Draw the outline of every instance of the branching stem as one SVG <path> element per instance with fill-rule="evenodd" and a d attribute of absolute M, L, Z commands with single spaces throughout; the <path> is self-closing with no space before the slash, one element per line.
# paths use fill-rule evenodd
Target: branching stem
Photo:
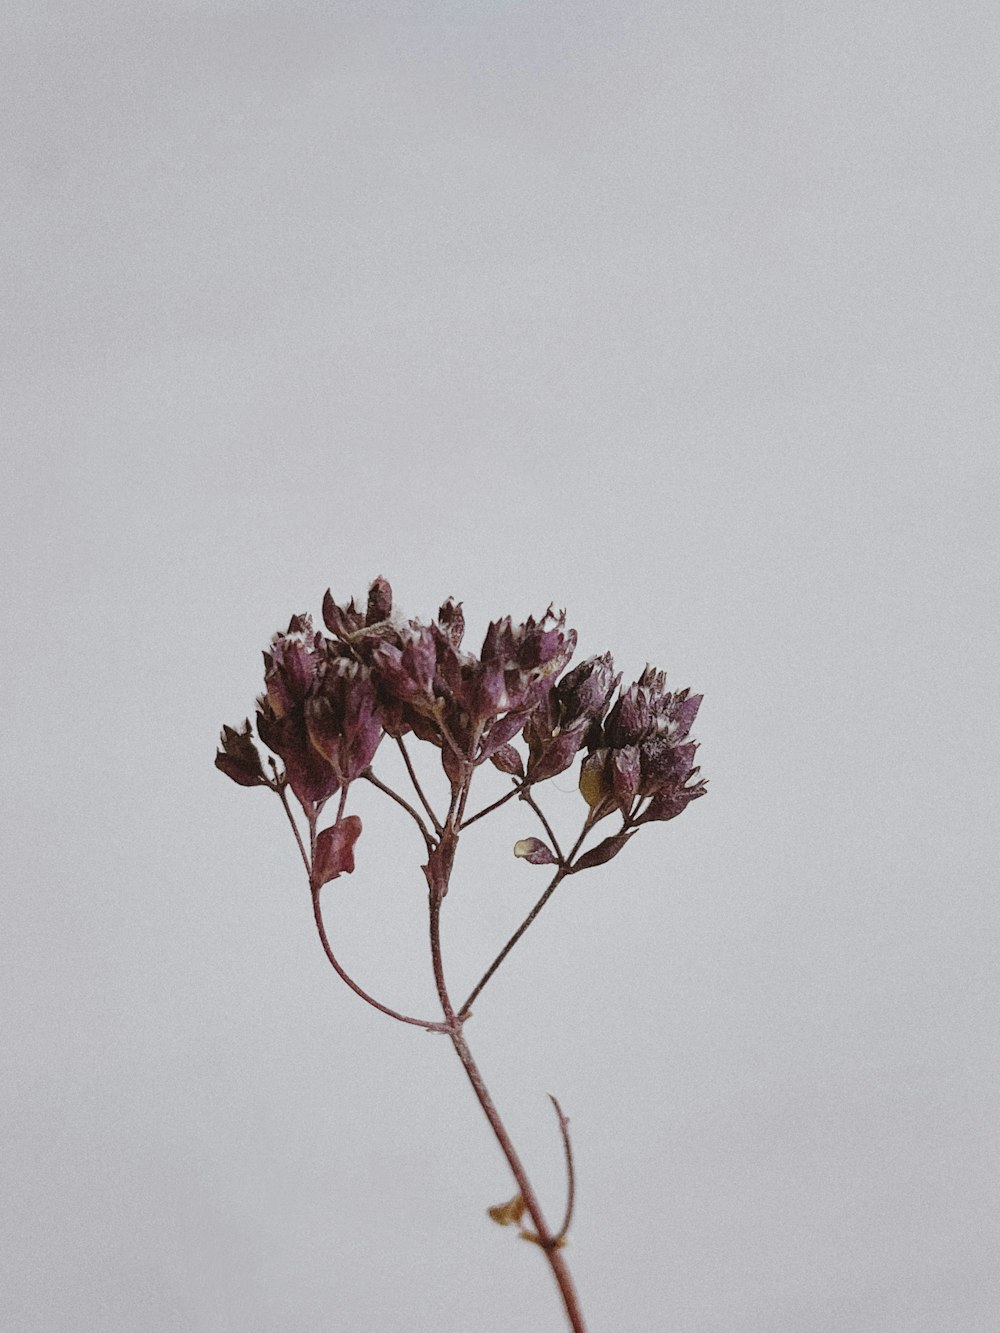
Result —
<path fill-rule="evenodd" d="M 442 1032 L 449 1031 L 448 1023 L 425 1020 L 407 1016 L 384 1005 L 365 992 L 346 972 L 333 953 L 327 936 L 320 903 L 320 889 L 315 889 L 312 893 L 314 918 L 322 945 L 329 961 L 340 978 L 363 1000 L 371 1006 L 390 1017 L 404 1023 L 420 1027 L 426 1030 Z"/>
<path fill-rule="evenodd" d="M 567 1201 L 563 1222 L 555 1238 L 556 1244 L 564 1241 L 571 1225 L 575 1202 L 575 1173 L 571 1142 L 568 1130 L 569 1122 L 555 1096 L 548 1094 L 555 1109 L 564 1146 L 567 1171 Z"/>
<path fill-rule="evenodd" d="M 464 1036 L 462 1018 L 455 1015 L 445 981 L 440 946 L 440 913 L 442 897 L 432 894 L 430 901 L 430 930 L 435 979 L 450 1038 L 475 1094 L 514 1176 L 521 1196 L 535 1229 L 534 1239 L 544 1252 L 560 1291 L 568 1320 L 573 1333 L 587 1333 L 573 1280 L 563 1254 L 564 1233 L 553 1234 L 546 1221 L 537 1195 L 489 1092 Z"/>
<path fill-rule="evenodd" d="M 420 831 L 429 852 L 433 847 L 434 841 L 418 811 L 401 796 L 386 784 L 376 777 L 369 767 L 360 776 L 388 796 L 410 814 Z M 440 832 L 440 828 L 435 820 L 436 831 Z"/>
<path fill-rule="evenodd" d="M 429 818 L 436 833 L 440 836 L 442 830 L 442 826 L 423 791 L 402 737 L 397 737 L 396 741 L 413 786 L 422 805 Z"/>
<path fill-rule="evenodd" d="M 463 1021 L 469 1016 L 472 1005 L 508 955 L 536 918 L 566 874 L 566 869 L 560 867 L 541 896 L 526 917 L 495 958 L 462 1006 L 460 1016 Z"/>

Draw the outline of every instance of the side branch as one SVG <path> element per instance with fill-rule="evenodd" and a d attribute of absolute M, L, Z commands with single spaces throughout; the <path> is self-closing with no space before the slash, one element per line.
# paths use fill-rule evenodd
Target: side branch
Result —
<path fill-rule="evenodd" d="M 396 741 L 415 791 L 435 830 L 439 837 L 442 832 L 442 826 L 421 787 L 408 752 L 402 737 L 397 737 Z"/>
<path fill-rule="evenodd" d="M 376 777 L 369 766 L 360 776 L 381 791 L 404 809 L 413 819 L 417 825 L 429 852 L 433 848 L 434 842 L 420 814 L 414 807 L 395 791 Z M 440 834 L 440 827 L 435 819 L 435 827 Z M 431 818 L 434 818 L 431 811 Z"/>
<path fill-rule="evenodd" d="M 455 1015 L 445 982 L 440 943 L 440 914 L 442 895 L 432 895 L 430 901 L 430 929 L 433 965 L 440 1002 L 446 1017 L 449 1036 L 469 1081 L 518 1185 L 519 1194 L 536 1229 L 534 1238 L 543 1250 L 560 1291 L 566 1313 L 573 1333 L 587 1333 L 576 1290 L 562 1251 L 563 1240 L 552 1235 L 547 1225 L 536 1193 L 469 1049 L 463 1032 L 461 1015 Z"/>
<path fill-rule="evenodd" d="M 312 891 L 314 917 L 322 945 L 329 961 L 340 978 L 362 999 L 371 1006 L 390 1017 L 404 1023 L 420 1027 L 428 1031 L 445 1032 L 450 1030 L 447 1023 L 429 1021 L 404 1015 L 380 1003 L 361 988 L 345 971 L 335 956 L 330 945 L 325 928 L 320 902 L 320 889 Z"/>
<path fill-rule="evenodd" d="M 550 883 L 521 924 L 507 942 L 469 995 L 459 1012 L 461 1020 L 467 1018 L 474 1002 L 511 951 L 539 914 L 558 885 L 567 873 L 566 869 L 560 866 Z"/>
<path fill-rule="evenodd" d="M 555 1096 L 548 1094 L 557 1115 L 564 1146 L 567 1171 L 567 1201 L 565 1214 L 561 1227 L 552 1242 L 558 1246 L 564 1243 L 572 1221 L 575 1202 L 575 1170 L 571 1142 L 568 1130 L 569 1122 Z"/>

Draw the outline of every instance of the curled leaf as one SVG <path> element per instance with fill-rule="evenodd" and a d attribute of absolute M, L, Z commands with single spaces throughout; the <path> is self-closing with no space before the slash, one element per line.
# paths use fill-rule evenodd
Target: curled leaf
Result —
<path fill-rule="evenodd" d="M 526 1207 L 525 1202 L 519 1192 L 509 1202 L 491 1207 L 487 1210 L 490 1217 L 501 1226 L 506 1226 L 520 1223 Z"/>
<path fill-rule="evenodd" d="M 362 830 L 362 823 L 358 816 L 350 815 L 320 832 L 317 836 L 313 861 L 312 884 L 315 890 L 343 873 L 352 873 L 355 867 L 354 856 L 354 846 Z"/>
<path fill-rule="evenodd" d="M 538 838 L 532 837 L 517 841 L 514 846 L 514 855 L 519 858 L 526 859 L 529 863 L 537 865 L 551 865 L 558 864 L 557 858 L 547 845 Z"/>

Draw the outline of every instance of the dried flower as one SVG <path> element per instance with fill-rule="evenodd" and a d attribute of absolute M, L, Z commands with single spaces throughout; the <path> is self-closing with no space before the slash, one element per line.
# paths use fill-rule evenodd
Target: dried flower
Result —
<path fill-rule="evenodd" d="M 578 637 L 551 605 L 541 618 L 515 623 L 508 615 L 490 623 L 478 655 L 464 648 L 465 622 L 461 603 L 447 599 L 430 622 L 404 618 L 395 608 L 390 583 L 380 576 L 371 584 L 363 610 L 353 599 L 341 606 L 327 590 L 323 603 L 324 634 L 307 615 L 296 615 L 264 654 L 264 690 L 257 702 L 258 737 L 284 764 L 269 760 L 273 776 L 267 777 L 248 719 L 240 729 L 224 726 L 215 765 L 241 787 L 265 786 L 279 794 L 308 876 L 317 931 L 331 967 L 368 1005 L 405 1024 L 448 1035 L 504 1151 L 519 1189 L 511 1201 L 488 1209 L 490 1217 L 541 1248 L 555 1275 L 572 1328 L 583 1330 L 582 1314 L 562 1252 L 574 1213 L 575 1181 L 568 1121 L 554 1097 L 567 1163 L 567 1205 L 560 1230 L 550 1228 L 469 1049 L 464 1030 L 477 998 L 565 876 L 605 864 L 622 850 L 644 823 L 674 818 L 706 791 L 694 763 L 697 745 L 689 736 L 702 696 L 667 691 L 664 674 L 649 667 L 623 691 L 610 653 L 591 657 L 567 672 Z M 372 997 L 346 972 L 334 952 L 323 916 L 321 887 L 354 869 L 361 819 L 345 811 L 351 784 L 364 777 L 414 819 L 428 854 L 423 870 L 428 892 L 431 960 L 442 1018 L 429 1020 L 398 1012 Z M 439 923 L 464 828 L 518 796 L 539 820 L 548 840 L 527 836 L 514 844 L 514 855 L 530 864 L 555 868 L 546 889 L 459 1007 L 448 990 Z M 567 769 L 581 753 L 579 787 L 589 808 L 575 843 L 564 853 L 535 792 L 538 785 Z M 446 810 L 437 808 L 424 790 L 404 742 L 411 734 L 437 747 L 451 790 Z M 375 775 L 372 765 L 385 733 L 399 740 L 412 790 L 408 800 Z M 507 794 L 469 815 L 466 804 L 478 767 L 487 760 L 514 780 Z M 617 812 L 621 827 L 589 848 L 585 845 L 596 823 Z M 339 792 L 334 822 L 319 829 L 324 804 Z M 306 836 L 285 793 L 289 786 L 305 813 Z M 528 748 L 527 765 L 512 741 L 520 733 Z"/>
<path fill-rule="evenodd" d="M 549 779 L 568 768 L 602 719 L 621 675 L 614 675 L 613 659 L 609 653 L 585 659 L 546 691 L 525 726 L 524 737 L 529 746 L 528 781 L 534 783 Z"/>
<path fill-rule="evenodd" d="M 702 697 L 683 690 L 672 694 L 665 689 L 665 674 L 647 666 L 639 680 L 622 692 L 602 725 L 593 729 L 587 741 L 592 748 L 581 769 L 580 788 L 595 818 L 602 818 L 617 808 L 636 824 L 675 817 L 693 800 L 705 794 L 705 782 L 697 779 L 698 770 L 693 763 L 697 745 L 687 740 Z M 640 813 L 633 807 L 637 798 L 650 798 L 650 804 Z"/>
<path fill-rule="evenodd" d="M 236 783 L 243 786 L 271 785 L 263 771 L 260 755 L 251 738 L 252 734 L 251 725 L 247 718 L 243 730 L 237 731 L 224 724 L 221 737 L 221 748 L 216 757 L 215 766 L 231 778 Z"/>

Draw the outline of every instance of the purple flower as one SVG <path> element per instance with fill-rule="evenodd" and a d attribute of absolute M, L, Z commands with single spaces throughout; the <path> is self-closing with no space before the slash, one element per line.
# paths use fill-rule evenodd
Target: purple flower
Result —
<path fill-rule="evenodd" d="M 571 765 L 577 754 L 598 727 L 621 676 L 614 674 L 613 659 L 609 653 L 587 659 L 578 665 L 544 693 L 524 729 L 524 736 L 529 746 L 528 781 L 540 782 L 563 771 Z"/>
<path fill-rule="evenodd" d="M 274 636 L 269 653 L 265 651 L 265 692 L 258 700 L 257 729 L 261 740 L 284 761 L 288 783 L 304 808 L 323 802 L 339 788 L 341 779 L 310 742 L 305 721 L 306 700 L 315 692 L 327 657 L 327 648 L 322 636 L 314 632 L 310 616 L 295 616 L 287 632 Z"/>
<path fill-rule="evenodd" d="M 315 631 L 309 615 L 296 615 L 285 633 L 275 635 L 264 657 L 264 691 L 258 700 L 257 730 L 261 740 L 284 761 L 286 779 L 305 810 L 314 809 L 357 778 L 368 768 L 383 734 L 382 720 L 369 669 L 343 644 Z M 241 734 L 226 728 L 216 766 L 243 785 L 267 783 L 247 725 Z M 384 580 L 376 581 L 369 598 L 369 614 L 377 617 L 391 605 L 391 594 Z M 344 623 L 353 623 L 354 611 L 343 612 Z"/>
<path fill-rule="evenodd" d="M 312 745 L 337 775 L 339 786 L 346 786 L 360 776 L 369 766 L 383 735 L 383 729 L 376 696 L 368 668 L 354 660 L 332 656 L 327 661 L 313 691 L 305 702 L 305 718 L 307 734 Z"/>
<path fill-rule="evenodd" d="M 595 818 L 602 818 L 617 808 L 628 819 L 637 823 L 674 818 L 692 801 L 705 794 L 706 786 L 693 762 L 697 745 L 687 739 L 702 698 L 686 689 L 672 694 L 665 689 L 665 674 L 647 666 L 639 679 L 622 692 L 601 726 L 593 728 L 587 740 L 591 750 L 581 769 L 580 788 Z M 648 798 L 649 804 L 640 812 L 636 799 Z"/>
<path fill-rule="evenodd" d="M 250 721 L 246 720 L 243 730 L 238 731 L 228 726 L 222 727 L 221 748 L 216 755 L 215 766 L 241 786 L 271 785 L 263 771 L 260 755 L 251 738 L 252 734 Z"/>

